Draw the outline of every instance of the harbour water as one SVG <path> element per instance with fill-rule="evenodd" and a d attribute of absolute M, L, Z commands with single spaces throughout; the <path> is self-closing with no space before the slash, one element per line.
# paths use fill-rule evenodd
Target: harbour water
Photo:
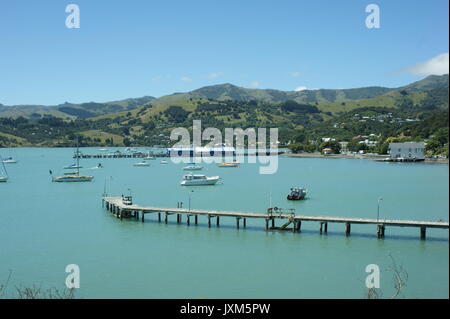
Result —
<path fill-rule="evenodd" d="M 294 208 L 298 214 L 376 218 L 378 197 L 383 199 L 380 203 L 380 218 L 436 221 L 449 219 L 449 181 L 448 165 L 419 163 L 383 163 L 370 160 L 295 158 L 280 157 L 278 171 L 272 175 L 261 175 L 257 164 L 244 164 L 236 168 L 220 168 L 215 164 L 207 165 L 204 174 L 221 176 L 221 182 L 215 186 L 201 187 L 181 187 L 179 183 L 183 174 L 182 164 L 161 164 L 159 159 L 153 160 L 150 167 L 133 167 L 140 159 L 87 159 L 81 161 L 82 173 L 95 176 L 94 181 L 87 183 L 51 183 L 50 169 L 55 174 L 63 174 L 62 167 L 73 163 L 73 149 L 50 149 L 25 148 L 21 149 L 0 149 L 2 157 L 13 156 L 19 163 L 7 165 L 10 181 L 0 184 L 0 283 L 6 281 L 11 270 L 10 288 L 16 285 L 64 288 L 66 265 L 75 264 L 80 266 L 81 286 L 74 294 L 79 298 L 365 298 L 366 265 L 374 264 L 380 265 L 383 296 L 388 298 L 393 292 L 392 273 L 386 270 L 392 265 L 392 258 L 408 272 L 408 284 L 400 297 L 415 298 L 449 298 L 449 259 L 448 230 L 427 229 L 427 240 L 420 241 L 418 228 L 387 228 L 385 240 L 376 240 L 376 227 L 352 225 L 352 235 L 344 236 L 344 225 L 330 223 L 327 235 L 319 235 L 317 223 L 302 223 L 302 233 L 264 232 L 264 220 L 248 220 L 246 229 L 236 229 L 234 219 L 222 218 L 220 228 L 207 228 L 207 220 L 200 218 L 198 226 L 178 224 L 174 215 L 167 224 L 158 223 L 156 217 L 148 214 L 144 223 L 133 220 L 119 221 L 101 207 L 101 197 L 105 190 L 110 195 L 132 194 L 134 203 L 176 208 L 178 201 L 195 208 L 263 212 L 270 206 Z M 306 187 L 310 192 L 306 201 L 286 201 L 290 186 Z M 81 150 L 85 153 L 99 153 L 97 148 Z M 100 162 L 105 168 L 92 170 Z"/>

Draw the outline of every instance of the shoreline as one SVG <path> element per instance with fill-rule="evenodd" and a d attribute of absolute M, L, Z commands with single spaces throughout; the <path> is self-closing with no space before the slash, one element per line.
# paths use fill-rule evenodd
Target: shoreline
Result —
<path fill-rule="evenodd" d="M 279 156 L 302 158 L 321 158 L 344 159 L 363 159 L 378 160 L 386 158 L 388 155 L 363 154 L 333 154 L 325 155 L 321 153 L 315 152 L 317 153 L 284 153 Z M 449 159 L 447 158 L 433 159 L 427 158 L 420 163 L 448 164 L 449 164 Z"/>

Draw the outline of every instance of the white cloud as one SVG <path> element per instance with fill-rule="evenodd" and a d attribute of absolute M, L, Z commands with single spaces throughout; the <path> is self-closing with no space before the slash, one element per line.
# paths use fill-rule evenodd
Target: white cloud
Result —
<path fill-rule="evenodd" d="M 208 78 L 213 79 L 217 78 L 223 75 L 223 73 L 221 72 L 215 72 L 208 74 Z"/>
<path fill-rule="evenodd" d="M 292 77 L 296 77 L 300 76 L 300 72 L 292 72 L 291 75 Z"/>
<path fill-rule="evenodd" d="M 293 90 L 299 92 L 300 91 L 307 90 L 307 87 L 303 86 L 299 86 L 297 87 Z"/>
<path fill-rule="evenodd" d="M 406 68 L 401 71 L 405 72 L 410 73 L 414 75 L 440 75 L 449 73 L 449 53 L 444 53 L 425 61 Z"/>
<path fill-rule="evenodd" d="M 260 86 L 260 82 L 256 81 L 252 81 L 250 84 L 250 86 L 255 87 L 255 88 Z"/>
<path fill-rule="evenodd" d="M 185 76 L 181 78 L 181 81 L 186 82 L 192 82 L 192 79 L 188 77 Z"/>

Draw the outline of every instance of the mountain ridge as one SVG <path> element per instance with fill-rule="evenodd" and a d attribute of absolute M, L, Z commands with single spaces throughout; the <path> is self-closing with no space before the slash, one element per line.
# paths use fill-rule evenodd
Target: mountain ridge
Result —
<path fill-rule="evenodd" d="M 106 116 L 117 113 L 130 111 L 143 106 L 150 106 L 163 109 L 173 104 L 189 107 L 189 100 L 200 100 L 204 99 L 222 101 L 230 100 L 247 102 L 253 100 L 261 102 L 274 102 L 279 103 L 291 100 L 301 103 L 344 103 L 359 100 L 365 100 L 395 93 L 414 93 L 439 88 L 448 87 L 448 74 L 443 75 L 430 75 L 421 80 L 396 88 L 391 88 L 379 86 L 373 86 L 345 89 L 325 89 L 294 91 L 285 91 L 273 89 L 261 89 L 240 87 L 230 83 L 226 83 L 206 86 L 187 92 L 179 92 L 159 97 L 145 96 L 138 98 L 128 98 L 123 100 L 100 103 L 96 102 L 76 103 L 65 103 L 53 106 L 37 105 L 18 105 L 8 106 L 0 104 L 0 117 L 14 117 L 39 118 L 45 116 L 52 116 L 69 120 L 80 118 L 92 118 L 100 116 Z"/>

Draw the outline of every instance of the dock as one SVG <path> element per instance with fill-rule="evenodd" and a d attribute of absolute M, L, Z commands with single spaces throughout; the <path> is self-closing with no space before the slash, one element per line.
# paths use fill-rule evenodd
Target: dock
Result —
<path fill-rule="evenodd" d="M 182 223 L 183 218 L 187 225 L 191 226 L 191 219 L 197 226 L 199 216 L 207 219 L 208 227 L 211 227 L 213 221 L 215 221 L 216 227 L 220 227 L 220 217 L 227 217 L 235 218 L 237 230 L 241 227 L 246 228 L 246 223 L 247 219 L 257 219 L 265 221 L 265 231 L 280 231 L 301 232 L 301 226 L 303 222 L 318 222 L 320 235 L 328 233 L 328 224 L 332 223 L 343 224 L 345 235 L 350 237 L 351 231 L 351 225 L 358 224 L 375 225 L 377 230 L 376 235 L 380 239 L 385 237 L 385 231 L 386 227 L 414 227 L 419 229 L 420 239 L 425 240 L 427 228 L 432 228 L 449 229 L 449 223 L 442 221 L 424 221 L 376 219 L 343 217 L 321 216 L 301 215 L 295 214 L 294 210 L 274 207 L 268 208 L 265 213 L 257 212 L 243 212 L 233 211 L 213 210 L 178 208 L 170 208 L 134 205 L 131 196 L 118 196 L 110 197 L 106 196 L 102 198 L 102 206 L 108 211 L 118 218 L 133 218 L 144 222 L 145 214 L 153 214 L 157 215 L 158 222 L 162 222 L 162 217 L 164 217 L 164 223 L 168 223 L 169 216 L 176 215 L 176 223 Z"/>

